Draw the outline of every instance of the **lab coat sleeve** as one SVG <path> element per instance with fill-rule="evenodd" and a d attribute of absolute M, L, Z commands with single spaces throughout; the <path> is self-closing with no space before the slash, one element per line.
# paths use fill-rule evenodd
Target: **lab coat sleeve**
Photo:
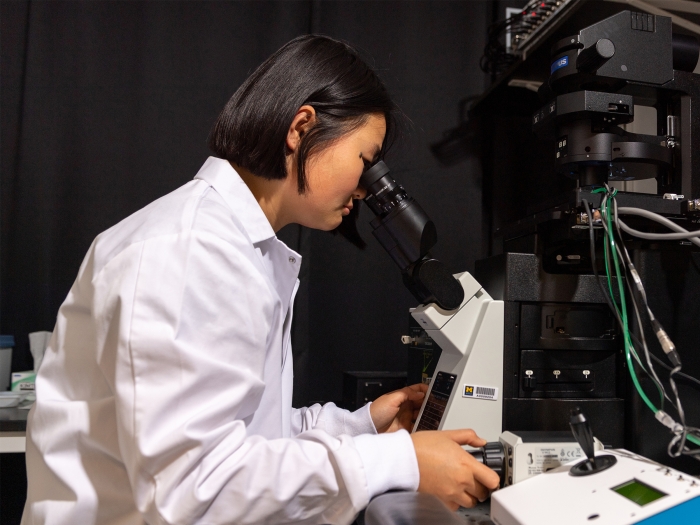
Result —
<path fill-rule="evenodd" d="M 369 492 L 371 497 L 393 490 L 417 490 L 419 483 L 419 470 L 412 442 L 409 435 L 405 430 L 378 436 L 370 415 L 370 403 L 353 412 L 339 408 L 333 403 L 317 404 L 301 409 L 294 409 L 292 430 L 298 429 L 302 424 L 301 431 L 311 428 L 321 429 L 334 436 L 348 435 L 355 436 L 354 442 L 363 463 L 366 474 Z"/>
<path fill-rule="evenodd" d="M 249 258 L 240 256 L 246 243 L 237 246 L 210 233 L 187 231 L 177 234 L 153 238 L 128 248 L 130 255 L 117 256 L 92 281 L 105 304 L 96 314 L 104 323 L 105 350 L 112 344 L 118 349 L 114 372 L 119 448 L 128 473 L 137 507 L 148 524 L 299 523 L 349 523 L 383 485 L 368 484 L 368 478 L 381 469 L 392 469 L 416 461 L 408 433 L 364 437 L 357 444 L 348 434 L 335 437 L 320 429 L 310 429 L 293 438 L 269 440 L 247 434 L 245 422 L 253 416 L 263 387 L 264 357 L 272 305 L 268 286 Z M 389 488 L 411 489 L 411 484 L 398 475 Z"/>
<path fill-rule="evenodd" d="M 377 434 L 376 429 L 372 421 L 370 413 L 370 403 L 353 412 L 337 407 L 333 402 L 322 405 L 318 404 L 299 409 L 293 409 L 291 429 L 292 435 L 296 435 L 304 431 L 312 429 L 321 429 L 333 436 L 337 437 L 344 434 L 355 436 L 366 434 Z"/>

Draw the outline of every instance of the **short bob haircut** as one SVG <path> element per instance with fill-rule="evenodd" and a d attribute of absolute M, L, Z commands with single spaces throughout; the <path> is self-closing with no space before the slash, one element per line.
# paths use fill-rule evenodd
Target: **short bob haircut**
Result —
<path fill-rule="evenodd" d="M 289 127 L 299 108 L 304 105 L 311 105 L 316 111 L 316 125 L 302 136 L 297 157 L 298 190 L 301 195 L 307 190 L 306 166 L 310 157 L 319 152 L 344 135 L 362 126 L 371 114 L 384 114 L 387 130 L 382 150 L 382 155 L 393 141 L 398 110 L 378 76 L 359 56 L 358 52 L 347 44 L 324 36 L 306 35 L 298 37 L 287 43 L 257 68 L 232 96 L 217 119 L 209 137 L 209 146 L 216 155 L 248 170 L 257 176 L 269 179 L 282 179 L 287 176 L 286 163 L 286 138 Z"/>

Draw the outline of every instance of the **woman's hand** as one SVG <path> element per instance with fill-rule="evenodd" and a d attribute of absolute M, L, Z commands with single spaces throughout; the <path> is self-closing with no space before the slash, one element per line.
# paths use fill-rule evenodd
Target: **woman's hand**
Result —
<path fill-rule="evenodd" d="M 460 445 L 469 445 L 473 447 L 483 447 L 487 442 L 478 437 L 473 430 L 464 429 L 462 430 L 436 431 L 419 431 L 411 435 L 416 453 L 420 474 L 418 491 L 435 495 L 451 509 L 456 510 L 459 506 L 474 507 L 478 501 L 484 501 L 499 485 L 499 476 L 494 471 L 477 461 L 473 456 L 462 449 Z"/>
<path fill-rule="evenodd" d="M 370 414 L 375 427 L 378 433 L 393 432 L 404 428 L 410 432 L 419 412 L 422 403 L 428 388 L 426 384 L 415 384 L 389 393 L 380 397 L 370 405 Z"/>

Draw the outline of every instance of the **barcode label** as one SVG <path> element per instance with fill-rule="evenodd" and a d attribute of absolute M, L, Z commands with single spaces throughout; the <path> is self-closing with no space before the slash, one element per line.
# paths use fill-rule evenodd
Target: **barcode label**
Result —
<path fill-rule="evenodd" d="M 498 400 L 498 388 L 496 387 L 476 385 L 465 384 L 464 387 L 462 396 L 466 398 L 472 398 L 494 400 Z"/>

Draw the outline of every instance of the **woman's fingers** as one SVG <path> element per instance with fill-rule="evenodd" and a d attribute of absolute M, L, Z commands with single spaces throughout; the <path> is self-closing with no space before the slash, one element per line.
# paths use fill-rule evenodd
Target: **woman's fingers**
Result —
<path fill-rule="evenodd" d="M 450 438 L 460 445 L 467 445 L 475 447 L 482 447 L 488 442 L 481 438 L 471 429 L 458 429 L 456 430 L 448 430 L 444 431 Z"/>
<path fill-rule="evenodd" d="M 427 385 L 423 383 L 417 383 L 419 384 L 414 384 L 407 387 L 405 388 L 408 388 L 414 391 L 421 392 L 425 394 L 426 393 L 428 389 L 428 385 Z"/>
<path fill-rule="evenodd" d="M 463 430 L 414 432 L 411 436 L 416 454 L 420 474 L 419 491 L 433 494 L 449 505 L 457 504 L 468 507 L 474 506 L 479 500 L 485 500 L 489 495 L 489 491 L 498 487 L 499 481 L 498 475 L 462 449 L 459 444 L 485 444 L 472 430 Z"/>
<path fill-rule="evenodd" d="M 467 492 L 464 492 L 458 502 L 460 506 L 467 508 L 471 508 L 475 507 L 478 502 L 476 498 Z"/>

